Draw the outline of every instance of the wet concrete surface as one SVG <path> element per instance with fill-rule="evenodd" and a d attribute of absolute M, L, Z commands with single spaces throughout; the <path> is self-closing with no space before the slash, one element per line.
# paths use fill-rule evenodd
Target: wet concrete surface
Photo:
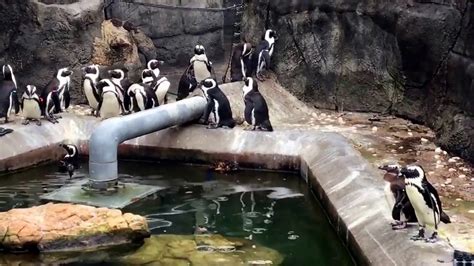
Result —
<path fill-rule="evenodd" d="M 457 249 L 474 251 L 473 237 L 474 233 L 474 184 L 472 165 L 441 150 L 433 142 L 436 136 L 427 128 L 402 119 L 365 113 L 339 113 L 314 109 L 303 104 L 271 79 L 259 84 L 261 93 L 266 97 L 270 110 L 270 116 L 275 133 L 243 131 L 244 123 L 233 130 L 218 129 L 212 130 L 199 125 L 172 128 L 128 141 L 120 147 L 120 155 L 133 157 L 138 156 L 207 162 L 222 160 L 235 160 L 252 167 L 301 169 L 303 175 L 313 184 L 340 233 L 346 232 L 346 243 L 354 242 L 366 255 L 366 259 L 376 265 L 383 263 L 406 265 L 420 265 L 420 259 L 426 259 L 426 265 L 431 265 L 439 260 L 449 261 L 446 242 L 433 245 L 408 241 L 410 235 L 415 234 L 416 225 L 409 229 L 395 232 L 390 229 L 390 210 L 383 197 L 383 173 L 375 167 L 386 162 L 420 163 L 428 173 L 428 179 L 439 191 L 445 208 L 453 223 L 440 226 L 441 237 L 448 240 Z M 57 126 L 45 121 L 41 128 L 33 124 L 26 126 L 20 125 L 20 118 L 9 126 L 16 131 L 0 139 L 8 147 L 0 152 L 0 171 L 6 170 L 4 162 L 10 160 L 10 165 L 28 166 L 27 162 L 23 163 L 20 155 L 35 152 L 41 153 L 41 147 L 67 140 L 79 144 L 83 152 L 87 154 L 87 142 L 88 136 L 98 121 L 86 115 L 90 112 L 86 106 L 74 106 Z M 221 86 L 230 99 L 234 116 L 242 121 L 243 102 L 240 82 Z M 43 153 L 44 159 L 54 159 L 55 155 Z M 413 244 L 421 249 L 413 249 Z M 339 133 L 344 139 L 333 133 Z"/>

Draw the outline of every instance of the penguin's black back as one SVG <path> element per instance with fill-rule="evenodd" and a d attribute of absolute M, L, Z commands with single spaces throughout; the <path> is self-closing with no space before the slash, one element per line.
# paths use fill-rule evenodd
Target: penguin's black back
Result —
<path fill-rule="evenodd" d="M 0 82 L 0 117 L 1 117 L 5 116 L 10 104 L 9 97 L 13 92 L 16 97 L 16 93 L 14 93 L 16 90 L 15 84 L 13 81 L 9 80 L 4 80 Z"/>
<path fill-rule="evenodd" d="M 220 124 L 223 125 L 231 127 L 235 126 L 235 122 L 233 119 L 231 107 L 230 108 L 230 103 L 227 97 L 218 86 L 208 90 L 207 94 L 208 94 L 211 100 L 216 100 L 219 104 L 218 110 L 215 111 L 218 112 L 220 119 Z"/>
<path fill-rule="evenodd" d="M 177 100 L 180 100 L 186 98 L 192 90 L 193 91 L 197 86 L 197 82 L 195 78 L 194 77 L 193 71 L 192 64 L 190 64 L 181 77 L 179 82 L 177 94 Z"/>
<path fill-rule="evenodd" d="M 266 101 L 259 91 L 254 89 L 245 95 L 245 101 L 246 105 L 250 103 L 252 104 L 254 112 L 255 120 L 255 124 L 258 126 L 262 126 L 270 130 L 271 131 L 273 130 L 269 119 L 269 110 Z M 249 122 L 246 117 L 247 122 L 251 125 L 251 117 Z"/>
<path fill-rule="evenodd" d="M 251 73 L 255 73 L 257 71 L 258 61 L 260 54 L 263 50 L 268 50 L 270 46 L 267 40 L 262 40 L 257 46 L 253 54 L 252 53 L 251 66 L 252 68 Z"/>

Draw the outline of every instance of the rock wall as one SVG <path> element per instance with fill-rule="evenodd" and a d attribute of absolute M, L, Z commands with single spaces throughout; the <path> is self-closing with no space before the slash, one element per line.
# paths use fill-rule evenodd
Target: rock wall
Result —
<path fill-rule="evenodd" d="M 223 56 L 224 52 L 223 40 L 224 28 L 224 11 L 206 11 L 198 8 L 221 8 L 223 5 L 223 0 L 194 1 L 188 0 L 138 0 L 133 2 L 123 1 L 111 1 L 106 8 L 106 13 L 108 18 L 115 18 L 126 21 L 141 28 L 147 36 L 153 40 L 157 51 L 157 56 L 160 60 L 164 60 L 168 64 L 176 64 L 181 65 L 188 64 L 189 60 L 193 55 L 194 46 L 199 43 L 205 46 L 208 57 L 212 60 Z M 170 8 L 159 5 L 179 6 L 186 8 Z"/>
<path fill-rule="evenodd" d="M 281 83 L 301 99 L 317 107 L 343 110 L 381 112 L 388 112 L 430 126 L 436 131 L 438 142 L 443 148 L 457 153 L 474 162 L 474 45 L 474 4 L 466 0 L 396 0 L 373 1 L 369 0 L 354 1 L 346 0 L 328 1 L 286 0 L 248 0 L 242 24 L 244 37 L 255 44 L 259 41 L 266 27 L 276 30 L 278 35 L 272 66 Z"/>
<path fill-rule="evenodd" d="M 55 75 L 57 69 L 68 66 L 74 71 L 73 80 L 72 98 L 76 101 L 83 98 L 80 87 L 81 75 L 81 67 L 90 61 L 92 53 L 92 45 L 94 38 L 100 36 L 100 25 L 103 19 L 103 0 L 74 0 L 64 1 L 30 0 L 26 1 L 2 0 L 0 4 L 0 63 L 10 63 L 13 67 L 21 90 L 28 84 L 33 84 L 40 88 L 46 85 Z M 48 4 L 53 2 L 57 4 Z"/>

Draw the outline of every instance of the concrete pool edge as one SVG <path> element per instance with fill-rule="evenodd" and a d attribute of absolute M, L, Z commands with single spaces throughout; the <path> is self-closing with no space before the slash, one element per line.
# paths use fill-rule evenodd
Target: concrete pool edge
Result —
<path fill-rule="evenodd" d="M 452 249 L 443 241 L 435 245 L 411 242 L 409 238 L 417 228 L 395 232 L 390 229 L 390 211 L 386 205 L 382 189 L 383 185 L 380 174 L 349 143 L 343 136 L 333 133 L 322 133 L 314 130 L 292 129 L 283 129 L 272 132 L 251 132 L 236 128 L 232 130 L 219 129 L 210 130 L 198 125 L 192 125 L 185 127 L 177 127 L 168 129 L 128 141 L 119 147 L 119 155 L 126 158 L 130 157 L 198 162 L 212 162 L 226 160 L 233 160 L 244 166 L 277 170 L 299 170 L 301 174 L 322 204 L 336 230 L 359 264 L 388 265 L 433 265 L 442 260 L 452 264 Z M 87 141 L 88 137 L 97 123 L 95 119 L 70 116 L 66 115 L 59 125 L 46 124 L 39 128 L 35 126 L 22 127 L 13 125 L 17 134 L 5 135 L 1 140 L 8 144 L 0 153 L 0 172 L 6 170 L 5 166 L 20 165 L 24 167 L 44 161 L 57 159 L 61 153 L 61 148 L 54 149 L 58 143 L 65 141 L 77 144 L 84 155 L 88 152 Z M 35 140 L 28 138 L 34 128 L 35 132 Z M 40 158 L 35 157 L 40 154 Z"/>

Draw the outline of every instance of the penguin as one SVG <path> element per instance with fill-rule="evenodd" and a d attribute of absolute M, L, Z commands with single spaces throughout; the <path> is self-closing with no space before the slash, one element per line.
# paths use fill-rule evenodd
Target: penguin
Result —
<path fill-rule="evenodd" d="M 231 60 L 231 67 L 230 71 L 231 75 L 231 82 L 240 81 L 245 80 L 245 78 L 251 76 L 251 65 L 252 45 L 248 43 L 243 43 L 236 46 L 233 52 Z"/>
<path fill-rule="evenodd" d="M 99 76 L 100 74 L 98 65 L 93 64 L 93 65 L 86 66 L 83 70 L 84 71 L 83 88 L 88 104 L 92 109 L 92 115 L 98 116 L 98 106 L 101 100 L 101 92 L 98 91 L 97 87 L 97 83 L 99 80 Z"/>
<path fill-rule="evenodd" d="M 118 93 L 123 105 L 122 107 L 123 109 L 125 114 L 126 114 L 130 113 L 131 109 L 131 101 L 130 97 L 127 92 L 131 84 L 127 76 L 125 71 L 121 69 L 115 69 L 108 71 L 108 72 L 111 78 L 112 83 L 116 86 L 117 92 Z"/>
<path fill-rule="evenodd" d="M 159 66 L 159 65 L 163 64 L 163 61 L 159 61 L 155 59 L 148 61 L 147 68 L 153 71 L 156 80 L 153 89 L 157 97 L 160 106 L 167 103 L 167 94 L 171 84 L 167 78 L 163 77 L 159 78 L 160 73 Z"/>
<path fill-rule="evenodd" d="M 386 171 L 386 172 L 383 178 L 386 182 L 386 185 L 384 189 L 386 199 L 388 204 L 392 211 L 391 210 L 392 217 L 394 221 L 391 225 L 393 230 L 397 230 L 406 228 L 408 223 L 412 223 L 417 222 L 415 211 L 408 198 L 407 194 L 405 190 L 405 182 L 404 178 L 400 173 L 401 166 L 397 164 L 391 164 L 387 165 L 379 166 L 379 169 Z M 401 215 L 403 215 L 405 219 L 401 220 Z"/>
<path fill-rule="evenodd" d="M 40 121 L 42 113 L 41 108 L 41 104 L 39 95 L 37 94 L 37 90 L 36 86 L 32 85 L 26 85 L 26 89 L 21 98 L 21 107 L 24 120 L 22 124 L 25 125 L 29 124 L 29 120 L 35 120 L 37 125 L 41 127 L 41 121 Z"/>
<path fill-rule="evenodd" d="M 242 87 L 243 92 L 245 107 L 244 111 L 244 115 L 246 122 L 253 127 L 252 131 L 256 129 L 266 131 L 273 131 L 272 125 L 269 119 L 269 112 L 267 104 L 264 98 L 258 90 L 258 86 L 256 81 L 254 81 L 252 77 L 247 77 L 245 80 L 243 88 Z"/>
<path fill-rule="evenodd" d="M 70 76 L 73 72 L 65 68 L 63 68 L 58 70 L 55 76 L 44 88 L 41 94 L 40 98 L 40 102 L 43 104 L 42 109 L 43 114 L 47 120 L 53 123 L 58 123 L 58 118 L 62 117 L 53 115 L 62 111 L 61 107 L 62 103 L 60 102 L 65 101 L 64 106 L 66 109 L 69 105 L 69 94 L 67 86 L 70 81 Z M 61 93 L 62 94 L 62 101 L 61 99 Z"/>
<path fill-rule="evenodd" d="M 69 93 L 70 86 L 70 82 L 71 76 L 73 72 L 67 68 L 63 68 L 58 71 L 58 75 L 57 78 L 60 82 L 64 82 L 64 85 L 58 87 L 58 94 L 60 102 L 60 108 L 59 112 L 62 112 L 68 108 L 70 104 L 70 91 Z"/>
<path fill-rule="evenodd" d="M 263 70 L 270 68 L 270 60 L 272 55 L 274 51 L 274 46 L 276 39 L 276 32 L 270 29 L 267 29 L 263 38 L 263 39 L 256 48 L 252 56 L 252 71 L 260 81 L 264 80 L 262 76 Z"/>
<path fill-rule="evenodd" d="M 232 112 L 228 98 L 226 96 L 218 86 L 216 80 L 212 78 L 207 78 L 201 82 L 201 88 L 208 102 L 207 107 L 205 111 L 204 118 L 204 122 L 207 123 L 211 113 L 213 114 L 214 122 L 210 124 L 207 128 L 215 128 L 220 127 L 229 128 L 233 128 L 236 124 L 232 116 Z"/>
<path fill-rule="evenodd" d="M 0 83 L 0 117 L 5 117 L 5 123 L 8 123 L 12 110 L 14 110 L 16 115 L 19 113 L 20 107 L 17 95 L 17 84 L 13 70 L 10 65 L 3 65 L 3 79 Z"/>
<path fill-rule="evenodd" d="M 180 79 L 177 92 L 177 96 L 176 100 L 178 101 L 183 99 L 189 96 L 190 93 L 194 91 L 197 87 L 198 84 L 195 77 L 194 76 L 194 71 L 192 67 L 191 63 L 182 75 Z"/>
<path fill-rule="evenodd" d="M 59 161 L 58 167 L 58 171 L 61 172 L 68 172 L 68 173 L 71 179 L 75 170 L 79 168 L 79 155 L 77 146 L 70 144 L 60 144 L 59 146 L 63 148 L 67 153 L 63 158 L 63 159 Z"/>
<path fill-rule="evenodd" d="M 128 93 L 132 100 L 132 108 L 134 112 L 137 112 L 159 106 L 159 102 L 153 90 L 154 85 L 156 80 L 153 71 L 149 69 L 142 70 L 142 83 L 138 84 L 134 84 L 129 87 Z"/>
<path fill-rule="evenodd" d="M 434 231 L 430 238 L 426 239 L 427 242 L 436 242 L 438 233 L 437 232 L 438 226 L 440 222 L 446 223 L 450 223 L 450 218 L 442 209 L 442 203 L 436 190 L 427 180 L 425 172 L 421 166 L 417 165 L 411 165 L 401 168 L 400 173 L 405 179 L 406 192 L 409 199 L 414 208 L 419 226 L 419 234 L 411 238 L 414 240 L 424 239 L 425 235 L 425 228 L 428 227 L 435 230 Z"/>
<path fill-rule="evenodd" d="M 198 84 L 204 80 L 212 77 L 212 62 L 209 61 L 206 55 L 204 46 L 200 45 L 196 45 L 194 49 L 194 56 L 190 59 L 190 63 L 192 66 L 194 72 L 194 76 Z"/>
<path fill-rule="evenodd" d="M 99 104 L 98 108 L 99 114 L 102 119 L 105 119 L 118 116 L 123 113 L 122 104 L 119 93 L 117 91 L 116 87 L 110 79 L 102 79 L 97 85 L 99 91 L 103 91 L 101 96 L 102 100 Z"/>

